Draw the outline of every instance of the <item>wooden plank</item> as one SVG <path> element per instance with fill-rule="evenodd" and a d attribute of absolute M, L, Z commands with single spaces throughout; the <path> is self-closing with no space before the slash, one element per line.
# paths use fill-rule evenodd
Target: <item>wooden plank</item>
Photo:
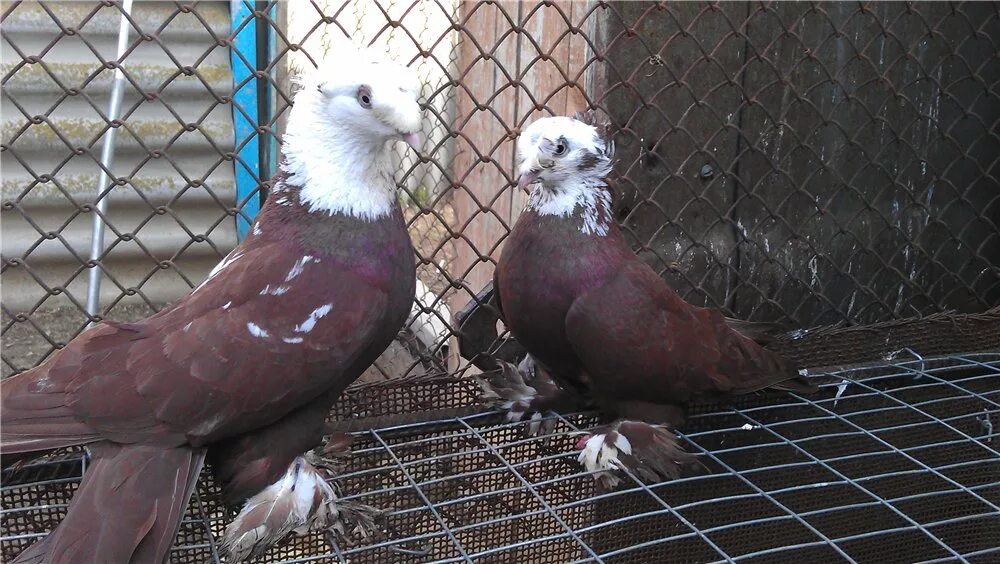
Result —
<path fill-rule="evenodd" d="M 520 85 L 517 103 L 517 127 L 522 129 L 537 119 L 554 115 L 565 116 L 587 108 L 587 96 L 583 89 L 583 77 L 586 61 L 593 59 L 593 53 L 580 34 L 574 34 L 572 30 L 588 24 L 582 18 L 587 15 L 590 2 L 562 1 L 549 3 L 521 4 L 521 26 L 526 30 L 519 45 L 518 72 L 517 79 Z M 527 195 L 512 188 L 512 221 L 516 218 L 526 203 Z"/>
<path fill-rule="evenodd" d="M 569 33 L 568 17 L 588 3 L 561 0 L 547 5 L 505 1 L 488 4 L 464 3 L 462 7 L 463 26 L 459 58 L 460 85 L 457 91 L 457 117 L 454 129 L 459 133 L 454 167 L 456 220 L 454 230 L 462 232 L 457 244 L 457 258 L 451 270 L 453 276 L 461 279 L 463 288 L 455 292 L 450 303 L 457 310 L 489 281 L 504 240 L 524 205 L 526 198 L 516 190 L 515 138 L 525 124 L 542 115 L 565 115 L 584 108 L 586 98 L 581 88 L 570 86 L 584 70 L 578 66 L 593 57 L 573 51 L 587 48 L 582 39 Z"/>
<path fill-rule="evenodd" d="M 503 5 L 462 3 L 460 16 L 463 23 L 459 41 L 457 108 L 454 130 L 457 134 L 453 174 L 456 221 L 453 229 L 460 235 L 456 242 L 456 258 L 449 271 L 463 286 L 452 295 L 451 307 L 456 312 L 491 278 L 492 266 L 488 261 L 498 235 L 506 231 L 505 224 L 509 218 L 509 210 L 499 190 L 509 183 L 511 176 L 510 163 L 497 157 L 497 149 L 503 142 L 507 124 L 512 121 L 513 107 L 510 100 L 514 93 L 500 67 L 511 64 L 504 44 L 510 42 L 509 24 L 502 14 Z"/>

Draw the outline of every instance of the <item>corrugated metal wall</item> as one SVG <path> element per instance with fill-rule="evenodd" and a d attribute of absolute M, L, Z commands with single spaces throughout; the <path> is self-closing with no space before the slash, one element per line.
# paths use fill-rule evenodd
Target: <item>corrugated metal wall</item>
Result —
<path fill-rule="evenodd" d="M 228 2 L 199 3 L 196 17 L 172 2 L 135 2 L 128 54 L 123 66 L 131 80 L 126 82 L 122 113 L 112 174 L 129 179 L 110 193 L 106 246 L 111 249 L 103 262 L 110 276 L 104 279 L 101 304 L 115 318 L 139 317 L 187 292 L 235 243 L 233 163 L 224 156 L 233 146 L 229 49 L 213 39 L 229 35 Z M 99 171 L 100 148 L 114 71 L 104 67 L 101 59 L 114 62 L 121 10 L 95 2 L 25 3 L 4 5 L 2 53 L 3 88 L 2 115 L 3 152 L 0 156 L 3 199 L 3 318 L 5 345 L 41 339 L 41 345 L 29 348 L 16 363 L 5 354 L 4 371 L 14 364 L 28 367 L 87 321 L 81 309 L 85 301 L 92 214 L 87 207 L 95 202 Z M 27 321 L 16 316 L 31 313 Z"/>

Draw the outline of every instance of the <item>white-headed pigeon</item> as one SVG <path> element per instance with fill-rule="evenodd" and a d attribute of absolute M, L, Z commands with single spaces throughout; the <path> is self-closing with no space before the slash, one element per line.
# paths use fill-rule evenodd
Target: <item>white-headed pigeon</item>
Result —
<path fill-rule="evenodd" d="M 413 144 L 421 121 L 417 79 L 406 68 L 362 54 L 342 55 L 306 76 L 294 101 L 283 142 L 283 158 L 270 195 L 248 235 L 189 296 L 138 323 L 101 323 L 81 334 L 39 366 L 1 382 L 0 448 L 6 460 L 31 457 L 55 448 L 86 445 L 92 460 L 60 526 L 20 554 L 18 562 L 164 562 L 207 454 L 222 484 L 227 501 L 247 504 L 224 541 L 234 560 L 257 554 L 287 531 L 340 526 L 332 492 L 301 454 L 319 444 L 331 403 L 391 342 L 407 318 L 414 298 L 414 254 L 397 200 L 389 142 L 402 139 Z"/>
<path fill-rule="evenodd" d="M 539 366 L 559 384 L 532 398 L 531 390 L 541 391 L 538 386 L 521 387 L 517 381 L 486 387 L 521 415 L 558 404 L 552 391 L 560 388 L 593 401 L 601 410 L 619 419 L 580 441 L 580 462 L 608 487 L 618 483 L 614 471 L 622 465 L 648 481 L 676 477 L 685 463 L 694 461 L 664 424 L 679 425 L 684 417 L 683 405 L 696 400 L 713 400 L 769 388 L 811 392 L 812 388 L 792 365 L 731 328 L 719 311 L 689 305 L 631 251 L 611 215 L 611 194 L 605 178 L 611 171 L 614 148 L 606 124 L 598 124 L 593 111 L 573 117 L 541 118 L 530 125 L 519 137 L 520 187 L 534 186 L 527 204 L 505 244 L 494 277 L 497 302 L 506 325 Z M 516 372 L 509 367 L 500 374 Z"/>

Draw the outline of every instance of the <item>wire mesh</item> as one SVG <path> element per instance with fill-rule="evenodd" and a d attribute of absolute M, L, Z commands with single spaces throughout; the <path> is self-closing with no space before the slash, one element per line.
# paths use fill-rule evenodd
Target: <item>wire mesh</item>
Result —
<path fill-rule="evenodd" d="M 813 397 L 784 394 L 760 395 L 740 406 L 700 406 L 681 433 L 689 451 L 698 453 L 706 469 L 667 483 L 647 485 L 632 476 L 615 490 L 597 490 L 593 478 L 576 463 L 576 435 L 597 421 L 592 414 L 558 415 L 553 436 L 527 437 L 525 423 L 499 423 L 498 414 L 485 413 L 356 432 L 354 451 L 335 480 L 347 499 L 387 509 L 381 533 L 364 543 L 331 543 L 321 534 L 294 537 L 267 555 L 266 562 L 351 561 L 379 562 L 428 561 L 550 562 L 641 561 L 845 561 L 849 562 L 992 561 L 1000 552 L 996 531 L 1000 518 L 1000 353 L 986 353 L 929 358 L 814 372 L 830 381 Z M 65 453 L 5 475 L 2 493 L 4 528 L 0 541 L 0 553 L 7 559 L 57 523 L 84 470 L 81 453 Z M 220 494 L 206 474 L 190 507 L 171 557 L 174 562 L 218 561 L 217 541 L 229 517 L 219 504 Z"/>

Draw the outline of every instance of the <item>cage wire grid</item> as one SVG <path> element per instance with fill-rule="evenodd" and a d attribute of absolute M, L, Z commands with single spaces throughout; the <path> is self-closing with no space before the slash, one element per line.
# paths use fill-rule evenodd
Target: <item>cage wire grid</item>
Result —
<path fill-rule="evenodd" d="M 528 437 L 525 423 L 501 423 L 497 413 L 483 413 L 356 432 L 353 450 L 333 480 L 346 500 L 386 509 L 381 531 L 369 539 L 344 543 L 318 533 L 293 537 L 267 554 L 265 562 L 538 562 L 695 561 L 699 562 L 790 561 L 905 562 L 996 561 L 1000 556 L 1000 352 L 921 358 L 909 357 L 889 363 L 810 371 L 825 381 L 817 395 L 762 394 L 729 406 L 696 406 L 680 434 L 690 452 L 698 453 L 704 469 L 670 482 L 647 484 L 628 474 L 616 489 L 602 491 L 576 461 L 575 440 L 597 420 L 593 414 L 549 415 L 556 423 L 553 435 Z M 57 524 L 87 465 L 80 451 L 63 453 L 4 474 L 1 553 L 7 560 Z M 206 473 L 193 497 L 170 558 L 175 562 L 220 562 L 218 540 L 231 516 L 220 506 L 218 490 Z"/>

